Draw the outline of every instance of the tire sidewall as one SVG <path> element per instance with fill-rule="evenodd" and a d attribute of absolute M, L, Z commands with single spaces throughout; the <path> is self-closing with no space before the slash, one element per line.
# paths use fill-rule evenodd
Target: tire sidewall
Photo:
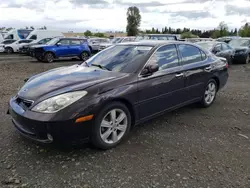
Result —
<path fill-rule="evenodd" d="M 80 56 L 80 59 L 84 61 L 83 54 L 86 53 L 88 55 L 86 57 L 88 58 L 84 60 L 87 60 L 89 58 L 89 54 L 85 51 L 83 51 Z"/>
<path fill-rule="evenodd" d="M 207 107 L 211 106 L 214 102 L 216 99 L 218 89 L 218 85 L 216 81 L 214 79 L 210 79 L 207 83 L 204 89 L 202 100 L 202 106 L 206 108 Z M 209 104 L 206 102 L 205 97 L 205 93 L 207 89 L 207 88 L 210 83 L 214 83 L 216 88 L 216 90 L 215 95 L 213 101 Z"/>
<path fill-rule="evenodd" d="M 54 61 L 54 57 L 53 53 L 49 52 L 48 51 L 45 55 L 45 58 L 44 58 L 47 63 L 52 63 Z M 48 55 L 50 55 L 50 53 L 53 57 L 52 61 L 49 61 L 48 59 Z"/>
<path fill-rule="evenodd" d="M 13 53 L 13 49 L 11 47 L 7 47 L 7 53 L 9 54 Z"/>
<path fill-rule="evenodd" d="M 103 109 L 102 108 L 94 119 L 94 125 L 92 129 L 91 140 L 92 142 L 97 148 L 102 149 L 110 149 L 116 146 L 121 142 L 124 141 L 126 137 L 127 137 L 131 127 L 131 115 L 127 107 L 123 103 L 117 102 L 111 102 L 113 103 L 106 105 Z M 103 141 L 100 134 L 100 128 L 101 122 L 106 114 L 113 109 L 120 109 L 124 111 L 126 113 L 128 121 L 127 129 L 122 138 L 117 142 L 113 144 L 108 144 Z"/>

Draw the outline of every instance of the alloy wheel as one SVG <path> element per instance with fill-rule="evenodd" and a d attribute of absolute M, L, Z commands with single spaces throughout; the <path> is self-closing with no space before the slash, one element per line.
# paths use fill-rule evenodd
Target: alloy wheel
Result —
<path fill-rule="evenodd" d="M 126 114 L 123 110 L 119 109 L 113 109 L 107 113 L 104 117 L 101 122 L 100 129 L 100 135 L 102 140 L 107 144 L 114 144 L 121 140 L 125 133 L 127 129 L 128 125 L 128 118 Z"/>
<path fill-rule="evenodd" d="M 47 60 L 49 63 L 53 62 L 54 58 L 52 53 L 48 53 L 47 56 Z"/>
<path fill-rule="evenodd" d="M 210 82 L 207 87 L 205 91 L 205 101 L 207 105 L 209 105 L 214 101 L 216 93 L 216 86 L 214 82 Z"/>
<path fill-rule="evenodd" d="M 84 61 L 86 61 L 87 60 L 89 56 L 87 52 L 83 52 L 81 55 L 81 59 Z"/>

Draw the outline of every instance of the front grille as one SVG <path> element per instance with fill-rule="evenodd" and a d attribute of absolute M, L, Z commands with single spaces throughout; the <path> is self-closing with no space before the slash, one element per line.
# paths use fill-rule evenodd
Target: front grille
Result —
<path fill-rule="evenodd" d="M 23 99 L 19 97 L 16 98 L 16 103 L 20 106 L 25 110 L 29 109 L 33 103 L 33 101 Z"/>

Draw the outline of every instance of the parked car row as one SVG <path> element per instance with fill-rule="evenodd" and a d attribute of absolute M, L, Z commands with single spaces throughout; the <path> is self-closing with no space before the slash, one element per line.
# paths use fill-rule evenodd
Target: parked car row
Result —
<path fill-rule="evenodd" d="M 216 55 L 216 56 L 226 58 L 229 64 L 230 63 L 242 63 L 246 64 L 250 63 L 250 38 L 233 38 L 228 43 L 216 41 L 202 42 L 195 43 L 206 49 L 210 51 Z"/>

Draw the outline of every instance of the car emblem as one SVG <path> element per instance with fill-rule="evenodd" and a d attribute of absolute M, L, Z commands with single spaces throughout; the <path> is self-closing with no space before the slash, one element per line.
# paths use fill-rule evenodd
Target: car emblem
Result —
<path fill-rule="evenodd" d="M 20 92 L 24 92 L 28 91 L 28 89 L 24 89 Z"/>

